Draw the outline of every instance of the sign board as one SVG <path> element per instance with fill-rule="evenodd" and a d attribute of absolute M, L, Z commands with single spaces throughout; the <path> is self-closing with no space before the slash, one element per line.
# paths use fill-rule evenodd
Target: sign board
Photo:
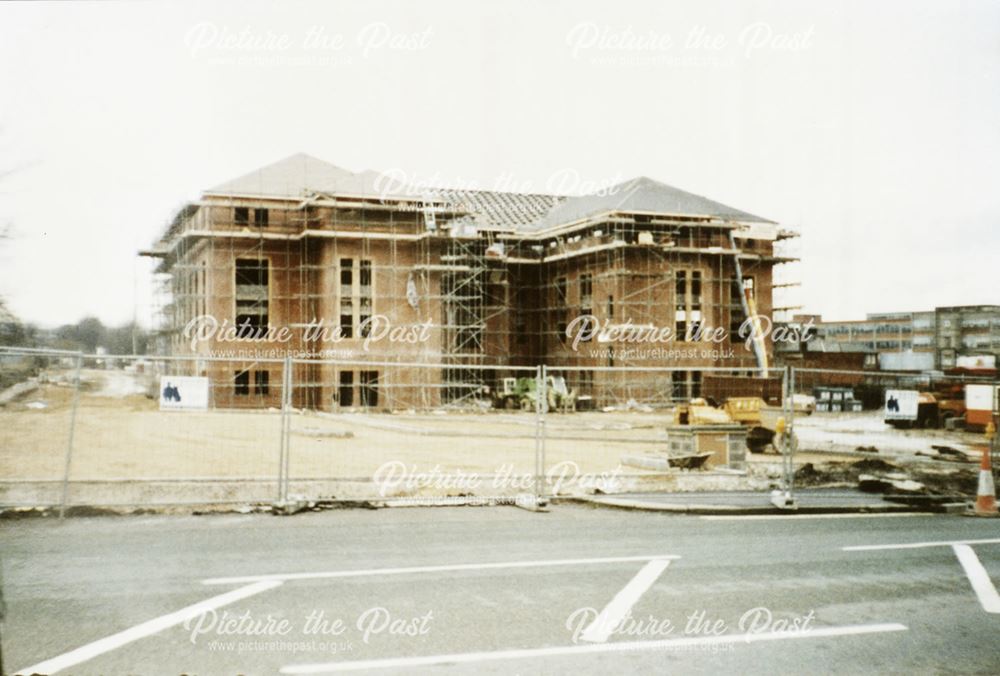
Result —
<path fill-rule="evenodd" d="M 885 395 L 884 416 L 885 420 L 916 420 L 918 416 L 919 398 L 919 392 L 915 390 L 887 390 Z"/>
<path fill-rule="evenodd" d="M 958 356 L 956 362 L 957 368 L 976 369 L 996 369 L 996 355 L 978 355 L 976 356 Z"/>
<path fill-rule="evenodd" d="M 164 375 L 160 377 L 159 394 L 160 410 L 204 410 L 208 409 L 209 381 L 208 377 L 168 376 Z"/>
<path fill-rule="evenodd" d="M 994 409 L 995 397 L 994 387 L 990 385 L 970 384 L 965 387 L 966 408 L 971 411 L 985 411 L 992 412 Z"/>
<path fill-rule="evenodd" d="M 966 425 L 974 427 L 984 427 L 993 420 L 994 408 L 1000 400 L 1000 387 L 983 384 L 969 384 L 965 386 L 966 416 Z"/>

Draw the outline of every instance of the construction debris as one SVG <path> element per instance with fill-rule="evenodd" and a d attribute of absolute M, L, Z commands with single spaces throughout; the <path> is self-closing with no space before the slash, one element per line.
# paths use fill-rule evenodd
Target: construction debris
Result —
<path fill-rule="evenodd" d="M 896 494 L 938 496 L 970 496 L 975 494 L 977 483 L 977 473 L 963 467 L 936 467 L 927 463 L 914 462 L 894 464 L 875 458 L 871 458 L 852 463 L 841 462 L 819 463 L 806 463 L 795 472 L 795 485 L 799 487 L 848 487 L 857 486 L 863 491 Z"/>
<path fill-rule="evenodd" d="M 926 490 L 924 484 L 907 479 L 902 475 L 881 476 L 866 474 L 861 474 L 858 478 L 858 486 L 860 490 L 867 492 L 875 492 L 886 493 L 891 492 L 914 493 L 920 493 Z"/>

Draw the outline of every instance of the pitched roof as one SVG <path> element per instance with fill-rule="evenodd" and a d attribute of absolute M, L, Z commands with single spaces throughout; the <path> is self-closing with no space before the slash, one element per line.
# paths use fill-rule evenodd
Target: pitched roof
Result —
<path fill-rule="evenodd" d="M 355 173 L 303 153 L 291 156 L 209 189 L 206 194 L 265 196 L 271 197 L 298 198 L 316 192 L 362 195 L 377 194 L 374 182 L 379 174 L 370 171 Z"/>
<path fill-rule="evenodd" d="M 609 212 L 647 212 L 678 216 L 705 216 L 743 222 L 773 223 L 768 220 L 645 177 L 638 177 L 592 194 L 567 198 L 536 222 L 525 228 L 533 232 L 584 219 L 591 216 Z"/>
<path fill-rule="evenodd" d="M 423 194 L 448 202 L 469 213 L 480 227 L 536 232 L 608 212 L 648 212 L 669 215 L 704 216 L 744 222 L 773 223 L 768 220 L 645 177 L 636 178 L 589 195 L 568 197 L 548 194 L 533 194 L 439 188 L 411 188 L 375 171 L 352 172 L 303 153 L 299 153 L 209 189 L 205 195 L 238 195 L 285 198 L 301 198 L 317 192 L 329 194 L 419 200 Z"/>

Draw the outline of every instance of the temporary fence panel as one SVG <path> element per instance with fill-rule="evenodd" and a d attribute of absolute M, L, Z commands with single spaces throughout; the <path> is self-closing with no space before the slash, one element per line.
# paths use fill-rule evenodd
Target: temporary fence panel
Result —
<path fill-rule="evenodd" d="M 532 367 L 502 367 L 388 362 L 321 360 L 293 360 L 288 448 L 287 494 L 295 499 L 324 500 L 378 499 L 411 502 L 449 498 L 504 502 L 516 495 L 534 491 L 536 420 L 533 401 L 537 369 Z"/>

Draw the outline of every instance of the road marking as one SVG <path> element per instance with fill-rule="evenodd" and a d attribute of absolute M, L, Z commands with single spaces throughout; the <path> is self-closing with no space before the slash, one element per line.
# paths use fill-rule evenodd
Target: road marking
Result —
<path fill-rule="evenodd" d="M 1000 613 L 1000 597 L 989 576 L 972 548 L 965 544 L 954 544 L 953 549 L 963 567 L 968 578 L 984 610 L 988 613 Z"/>
<path fill-rule="evenodd" d="M 32 666 L 19 670 L 14 674 L 54 674 L 135 641 L 157 633 L 204 613 L 260 593 L 281 585 L 281 581 L 261 581 L 221 594 L 171 613 L 153 619 Z"/>
<path fill-rule="evenodd" d="M 923 514 L 912 512 L 897 512 L 895 513 L 855 513 L 833 514 L 790 514 L 768 515 L 706 515 L 699 517 L 704 520 L 717 521 L 762 520 L 771 520 L 822 519 L 872 518 L 887 518 L 925 516 Z"/>
<path fill-rule="evenodd" d="M 309 674 L 354 671 L 384 668 L 405 668 L 449 664 L 536 658 L 568 655 L 572 656 L 599 653 L 646 651 L 738 643 L 751 643 L 795 639 L 823 638 L 907 631 L 909 627 L 896 623 L 888 623 L 811 629 L 803 632 L 788 632 L 698 637 L 616 643 L 608 643 L 532 649 L 521 649 L 487 652 L 478 652 L 354 661 L 288 665 L 279 670 L 283 674 Z"/>
<path fill-rule="evenodd" d="M 276 574 L 206 579 L 201 582 L 207 585 L 247 583 L 274 580 L 283 581 L 313 579 L 412 574 L 455 571 L 581 565 L 676 559 L 681 557 L 672 555 L 648 555 L 639 556 L 579 559 L 544 560 L 445 565 L 431 566 L 369 569 L 304 573 Z"/>
<path fill-rule="evenodd" d="M 644 593 L 652 586 L 669 564 L 670 559 L 650 560 L 626 586 L 622 588 L 581 635 L 582 640 L 594 643 L 604 643 L 624 619 L 630 610 Z"/>
<path fill-rule="evenodd" d="M 882 550 L 911 549 L 944 546 L 984 544 L 991 544 L 1000 543 L 1000 539 L 980 539 L 978 540 L 967 540 L 911 543 L 900 544 L 854 546 L 842 547 L 842 551 L 865 551 Z"/>

